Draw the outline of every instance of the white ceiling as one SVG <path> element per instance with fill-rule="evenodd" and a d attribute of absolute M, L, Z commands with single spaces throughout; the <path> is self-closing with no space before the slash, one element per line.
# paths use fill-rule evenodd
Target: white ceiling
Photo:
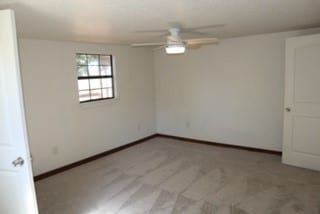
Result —
<path fill-rule="evenodd" d="M 178 23 L 184 27 L 194 27 L 218 24 L 226 24 L 226 26 L 213 29 L 202 30 L 202 32 L 208 32 L 219 38 L 224 38 L 256 34 L 300 29 L 314 27 L 320 27 L 320 0 L 0 0 L 0 8 L 14 8 L 16 13 L 18 33 L 21 37 L 47 39 L 123 44 L 134 42 L 161 41 L 157 33 L 137 33 L 136 31 L 168 28 L 171 23 Z"/>

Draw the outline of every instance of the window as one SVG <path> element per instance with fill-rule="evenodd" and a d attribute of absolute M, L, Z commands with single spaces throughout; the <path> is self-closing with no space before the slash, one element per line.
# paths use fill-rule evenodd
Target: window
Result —
<path fill-rule="evenodd" d="M 87 102 L 102 100 L 107 99 L 111 99 L 115 98 L 114 85 L 113 67 L 112 62 L 112 55 L 91 54 L 77 53 L 76 57 L 78 76 L 78 85 L 79 99 L 80 103 Z"/>

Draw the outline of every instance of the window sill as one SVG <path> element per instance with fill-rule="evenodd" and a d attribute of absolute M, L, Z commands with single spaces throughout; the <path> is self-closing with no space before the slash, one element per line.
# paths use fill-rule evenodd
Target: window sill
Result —
<path fill-rule="evenodd" d="M 85 109 L 99 107 L 108 105 L 112 105 L 118 102 L 119 102 L 119 98 L 115 97 L 117 98 L 109 99 L 104 99 L 93 101 L 85 102 L 81 102 L 83 103 L 78 102 L 78 106 L 82 109 Z"/>

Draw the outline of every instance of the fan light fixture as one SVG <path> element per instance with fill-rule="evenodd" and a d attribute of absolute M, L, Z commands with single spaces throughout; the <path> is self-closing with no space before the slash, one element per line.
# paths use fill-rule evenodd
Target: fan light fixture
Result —
<path fill-rule="evenodd" d="M 183 54 L 185 52 L 185 48 L 186 49 L 184 44 L 169 44 L 171 45 L 167 45 L 165 49 L 166 49 L 166 53 L 169 54 Z"/>

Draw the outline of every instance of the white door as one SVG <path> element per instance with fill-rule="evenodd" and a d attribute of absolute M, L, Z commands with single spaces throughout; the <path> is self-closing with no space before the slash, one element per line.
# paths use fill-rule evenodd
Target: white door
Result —
<path fill-rule="evenodd" d="M 10 10 L 0 10 L 0 88 L 0 214 L 34 214 L 38 213 L 37 209 L 30 157 L 28 147 L 23 101 L 21 89 L 21 84 L 19 66 L 16 32 L 14 13 Z"/>
<path fill-rule="evenodd" d="M 283 155 L 283 163 L 316 170 L 320 170 L 320 35 L 313 35 L 309 36 L 305 36 L 286 39 L 286 63 L 285 86 L 284 132 Z"/>

